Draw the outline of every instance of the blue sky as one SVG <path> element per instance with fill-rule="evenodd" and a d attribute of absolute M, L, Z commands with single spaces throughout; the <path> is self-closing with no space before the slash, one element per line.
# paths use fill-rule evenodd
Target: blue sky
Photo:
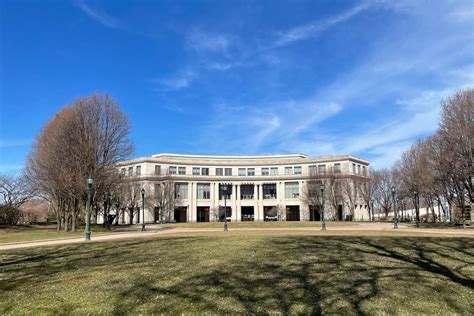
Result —
<path fill-rule="evenodd" d="M 37 132 L 59 109 L 79 96 L 99 92 L 107 92 L 114 96 L 130 118 L 137 157 L 163 152 L 210 154 L 247 154 L 302 153 L 312 155 L 352 154 L 366 158 L 376 167 L 390 166 L 411 143 L 435 131 L 439 117 L 440 101 L 457 89 L 474 86 L 474 6 L 472 1 L 345 1 L 340 0 L 310 1 L 4 1 L 0 2 L 1 27 L 0 54 L 0 172 L 15 172 L 21 168 Z"/>

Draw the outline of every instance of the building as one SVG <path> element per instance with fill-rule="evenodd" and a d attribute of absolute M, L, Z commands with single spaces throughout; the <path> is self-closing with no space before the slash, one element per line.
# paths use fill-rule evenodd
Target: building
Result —
<path fill-rule="evenodd" d="M 224 203 L 227 203 L 226 215 L 229 221 L 253 221 L 276 220 L 299 221 L 320 220 L 319 212 L 315 213 L 313 208 L 303 197 L 307 182 L 315 179 L 315 175 L 323 178 L 330 173 L 349 179 L 356 185 L 367 180 L 369 161 L 347 155 L 339 156 L 311 157 L 301 154 L 247 156 L 221 156 L 170 154 L 160 154 L 152 156 L 124 161 L 117 165 L 125 182 L 135 184 L 135 191 L 144 189 L 146 202 L 144 216 L 146 223 L 163 221 L 182 222 L 202 222 L 224 220 Z M 350 203 L 346 203 L 342 195 L 335 211 L 329 202 L 325 202 L 325 218 L 340 220 L 347 218 L 347 214 L 352 214 L 354 220 L 368 219 L 367 206 L 359 196 L 350 210 Z M 124 212 L 118 222 L 130 223 L 129 213 Z M 225 183 L 231 186 L 225 202 L 222 188 Z M 144 218 L 140 210 L 133 218 L 132 222 L 141 222 Z M 163 201 L 165 194 L 173 194 L 167 201 Z M 140 201 L 134 209 L 141 207 Z M 172 187 L 165 192 L 165 186 Z"/>

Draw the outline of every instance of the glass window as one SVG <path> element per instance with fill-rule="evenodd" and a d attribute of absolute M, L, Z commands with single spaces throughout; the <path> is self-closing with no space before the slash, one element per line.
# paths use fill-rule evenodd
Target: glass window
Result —
<path fill-rule="evenodd" d="M 172 174 L 176 174 L 177 172 L 177 167 L 175 166 L 170 166 L 169 169 L 169 173 Z"/>
<path fill-rule="evenodd" d="M 269 168 L 261 168 L 261 175 L 264 176 L 268 176 L 269 174 Z"/>
<path fill-rule="evenodd" d="M 302 173 L 302 169 L 301 166 L 295 166 L 294 169 L 294 174 L 300 174 Z"/>
<path fill-rule="evenodd" d="M 363 167 L 363 174 L 366 175 L 367 175 L 366 167 L 364 165 Z"/>
<path fill-rule="evenodd" d="M 185 175 L 186 173 L 186 167 L 178 167 L 178 174 L 181 175 Z"/>
<path fill-rule="evenodd" d="M 208 183 L 198 183 L 197 186 L 197 199 L 210 199 L 210 184 Z"/>
<path fill-rule="evenodd" d="M 315 175 L 317 170 L 316 167 L 318 166 L 314 165 L 310 165 L 309 168 L 309 174 L 311 175 Z"/>
<path fill-rule="evenodd" d="M 160 185 L 159 183 L 155 183 L 154 186 L 154 191 L 155 197 L 157 200 L 160 196 Z"/>
<path fill-rule="evenodd" d="M 334 166 L 334 171 L 337 173 L 341 172 L 341 164 L 339 163 L 335 163 Z"/>
<path fill-rule="evenodd" d="M 273 167 L 269 170 L 271 170 L 271 175 L 273 176 L 278 175 L 278 167 Z"/>
<path fill-rule="evenodd" d="M 216 168 L 216 176 L 223 176 L 223 168 Z"/>
<path fill-rule="evenodd" d="M 141 166 L 136 166 L 136 174 L 137 176 L 141 175 Z"/>
<path fill-rule="evenodd" d="M 353 174 L 357 173 L 356 172 L 356 166 L 353 162 L 352 166 L 353 170 Z"/>
<path fill-rule="evenodd" d="M 124 176 L 126 175 L 126 168 L 121 168 L 121 175 Z"/>
<path fill-rule="evenodd" d="M 299 196 L 299 183 L 297 182 L 285 182 L 285 198 L 298 198 Z"/>
<path fill-rule="evenodd" d="M 200 168 L 196 167 L 193 167 L 193 175 L 200 175 Z"/>
<path fill-rule="evenodd" d="M 232 168 L 225 168 L 225 175 L 228 176 L 232 176 Z"/>
<path fill-rule="evenodd" d="M 155 165 L 155 175 L 160 175 L 161 173 L 161 166 L 159 165 Z"/>
<path fill-rule="evenodd" d="M 245 176 L 246 174 L 246 169 L 244 168 L 239 168 L 238 171 L 239 176 Z"/>
<path fill-rule="evenodd" d="M 255 176 L 255 168 L 248 168 L 247 171 L 247 175 L 250 176 Z"/>
<path fill-rule="evenodd" d="M 293 172 L 293 168 L 291 167 L 285 167 L 285 175 L 291 175 Z"/>
<path fill-rule="evenodd" d="M 324 174 L 326 171 L 326 165 L 319 165 L 318 167 L 318 171 L 320 174 Z"/>
<path fill-rule="evenodd" d="M 133 176 L 133 167 L 129 167 L 128 170 L 128 176 Z"/>
<path fill-rule="evenodd" d="M 219 184 L 219 199 L 223 201 L 225 193 L 223 189 L 223 184 Z M 231 199 L 232 191 L 232 185 L 228 184 L 227 187 L 227 193 L 228 193 L 226 198 L 229 199 Z"/>
<path fill-rule="evenodd" d="M 201 175 L 209 175 L 209 168 L 202 168 L 201 171 Z"/>
<path fill-rule="evenodd" d="M 362 166 L 358 165 L 358 174 L 361 174 L 361 167 Z"/>
<path fill-rule="evenodd" d="M 188 191 L 188 184 L 186 183 L 177 183 L 175 186 L 175 198 L 178 199 L 187 199 Z"/>
<path fill-rule="evenodd" d="M 263 199 L 276 199 L 277 197 L 277 193 L 276 184 L 274 183 L 272 184 L 263 184 L 262 190 L 263 192 Z"/>

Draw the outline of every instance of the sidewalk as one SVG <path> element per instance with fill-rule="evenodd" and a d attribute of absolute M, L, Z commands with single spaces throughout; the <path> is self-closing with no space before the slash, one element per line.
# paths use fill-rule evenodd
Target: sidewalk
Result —
<path fill-rule="evenodd" d="M 377 231 L 384 232 L 403 233 L 405 232 L 419 234 L 438 235 L 454 235 L 459 236 L 474 237 L 474 229 L 438 229 L 434 228 L 424 229 L 417 229 L 401 225 L 398 230 L 393 230 L 393 224 L 389 223 L 363 223 L 363 224 L 351 226 L 331 227 L 327 232 L 336 231 L 341 232 L 345 231 L 349 232 L 354 231 L 362 232 L 366 231 L 372 233 Z M 90 242 L 97 242 L 128 239 L 142 238 L 173 234 L 204 233 L 222 233 L 222 228 L 178 228 L 152 227 L 145 231 L 137 231 L 106 234 L 96 236 L 92 235 Z M 69 237 L 67 238 L 42 240 L 22 242 L 0 244 L 0 251 L 5 250 L 45 246 L 60 245 L 82 243 L 86 242 L 84 237 Z M 295 232 L 302 232 L 307 231 L 320 232 L 320 227 L 297 227 L 287 228 L 283 227 L 277 228 L 233 228 L 230 224 L 229 229 L 232 232 L 257 232 L 262 231 L 275 232 L 279 231 L 284 232 L 294 231 Z"/>

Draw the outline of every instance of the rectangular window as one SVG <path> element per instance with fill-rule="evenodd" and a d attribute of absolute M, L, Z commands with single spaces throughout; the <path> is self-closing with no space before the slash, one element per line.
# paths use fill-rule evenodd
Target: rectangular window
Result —
<path fill-rule="evenodd" d="M 277 197 L 277 191 L 276 184 L 274 183 L 270 184 L 263 184 L 262 188 L 263 194 L 263 199 L 276 199 Z"/>
<path fill-rule="evenodd" d="M 225 168 L 225 176 L 232 176 L 232 168 Z"/>
<path fill-rule="evenodd" d="M 197 186 L 197 199 L 210 199 L 210 184 L 208 183 L 198 183 Z"/>
<path fill-rule="evenodd" d="M 352 164 L 353 174 L 356 174 L 356 165 L 354 163 Z"/>
<path fill-rule="evenodd" d="M 293 168 L 291 167 L 285 167 L 285 175 L 291 175 L 293 172 Z"/>
<path fill-rule="evenodd" d="M 269 170 L 271 171 L 271 175 L 274 176 L 278 175 L 278 167 L 273 167 Z"/>
<path fill-rule="evenodd" d="M 155 165 L 155 175 L 160 175 L 161 173 L 161 166 L 159 165 Z"/>
<path fill-rule="evenodd" d="M 216 171 L 216 176 L 223 176 L 223 168 L 216 168 L 215 171 L 216 169 L 215 173 Z"/>
<path fill-rule="evenodd" d="M 177 167 L 175 166 L 170 166 L 169 169 L 169 174 L 176 174 L 177 172 Z"/>
<path fill-rule="evenodd" d="M 341 171 L 341 164 L 339 163 L 335 163 L 334 166 L 334 170 L 336 173 L 340 173 Z"/>
<path fill-rule="evenodd" d="M 358 165 L 358 174 L 361 174 L 361 167 L 362 166 Z"/>
<path fill-rule="evenodd" d="M 367 171 L 365 166 L 363 166 L 363 175 L 367 175 Z"/>
<path fill-rule="evenodd" d="M 181 175 L 185 175 L 186 173 L 186 167 L 178 167 L 178 174 Z"/>
<path fill-rule="evenodd" d="M 141 166 L 136 166 L 136 174 L 137 176 L 141 175 Z"/>
<path fill-rule="evenodd" d="M 255 176 L 255 168 L 248 168 L 247 171 L 247 175 L 250 176 Z"/>
<path fill-rule="evenodd" d="M 200 168 L 196 167 L 193 167 L 193 175 L 200 175 Z"/>
<path fill-rule="evenodd" d="M 244 168 L 239 168 L 238 171 L 238 175 L 241 176 L 245 176 L 246 174 L 246 169 Z"/>
<path fill-rule="evenodd" d="M 301 166 L 295 166 L 294 169 L 294 174 L 300 174 L 302 173 L 302 169 Z"/>
<path fill-rule="evenodd" d="M 223 189 L 223 184 L 219 184 L 219 198 L 220 200 L 224 200 L 225 193 Z M 232 193 L 233 190 L 232 185 L 228 184 L 227 187 L 227 197 L 225 197 L 229 200 L 231 199 Z"/>
<path fill-rule="evenodd" d="M 129 167 L 128 170 L 128 176 L 133 176 L 133 167 Z"/>
<path fill-rule="evenodd" d="M 126 175 L 126 168 L 121 168 L 121 175 L 124 176 Z"/>
<path fill-rule="evenodd" d="M 209 168 L 202 168 L 201 171 L 201 175 L 209 175 Z"/>
<path fill-rule="evenodd" d="M 268 176 L 269 174 L 269 168 L 261 168 L 261 175 L 264 176 Z"/>
<path fill-rule="evenodd" d="M 188 191 L 188 184 L 186 183 L 179 183 L 175 184 L 175 198 L 178 199 L 187 199 Z"/>
<path fill-rule="evenodd" d="M 159 199 L 160 197 L 160 185 L 159 183 L 155 183 L 154 186 L 154 196 L 155 194 L 154 198 L 156 199 Z"/>
<path fill-rule="evenodd" d="M 312 175 L 316 175 L 317 171 L 317 166 L 315 165 L 310 165 L 309 168 L 309 174 Z"/>
<path fill-rule="evenodd" d="M 321 174 L 325 174 L 326 172 L 326 165 L 319 165 L 318 168 L 318 172 Z"/>
<path fill-rule="evenodd" d="M 299 197 L 299 183 L 297 182 L 285 182 L 285 198 L 290 199 Z"/>

